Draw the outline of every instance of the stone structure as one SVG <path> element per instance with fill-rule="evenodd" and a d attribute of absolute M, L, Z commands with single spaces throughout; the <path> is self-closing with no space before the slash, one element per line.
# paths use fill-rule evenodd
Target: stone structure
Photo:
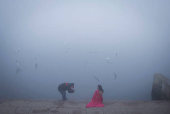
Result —
<path fill-rule="evenodd" d="M 71 100 L 66 101 L 54 100 L 32 100 L 16 99 L 18 100 L 12 99 L 0 99 L 0 114 L 170 114 L 170 101 L 159 100 L 159 101 L 154 100 L 150 101 L 131 101 L 111 100 L 104 100 L 103 104 L 104 102 L 105 107 L 99 108 L 86 108 L 87 103 L 91 102 L 89 101 L 91 100 L 75 100 L 71 101 Z"/>
<path fill-rule="evenodd" d="M 152 100 L 170 100 L 170 79 L 169 79 L 163 75 L 158 73 L 154 75 L 153 85 L 152 86 L 152 90 L 151 94 Z"/>

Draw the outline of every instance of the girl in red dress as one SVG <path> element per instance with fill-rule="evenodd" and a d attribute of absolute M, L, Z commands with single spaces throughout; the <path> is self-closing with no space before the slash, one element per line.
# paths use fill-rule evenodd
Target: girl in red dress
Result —
<path fill-rule="evenodd" d="M 102 96 L 104 92 L 104 90 L 103 90 L 101 85 L 98 85 L 97 89 L 94 94 L 92 99 L 91 102 L 86 105 L 87 108 L 92 107 L 104 107 L 103 102 L 102 104 L 103 100 L 103 96 Z"/>

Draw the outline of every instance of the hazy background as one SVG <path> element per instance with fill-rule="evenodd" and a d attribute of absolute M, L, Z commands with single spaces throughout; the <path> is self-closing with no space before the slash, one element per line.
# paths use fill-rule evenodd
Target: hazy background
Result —
<path fill-rule="evenodd" d="M 151 91 L 154 73 L 161 73 L 170 78 L 170 4 L 170 0 L 95 0 L 11 0 L 0 0 L 0 97 L 3 98 L 50 99 L 61 99 L 61 95 L 58 91 L 58 85 L 64 82 L 74 82 L 76 92 L 73 94 L 67 94 L 68 99 L 91 99 L 96 89 L 98 84 L 102 84 L 104 91 L 104 99 L 135 100 L 151 100 Z M 17 67 L 22 70 L 17 73 Z M 38 64 L 37 69 L 35 69 L 35 64 Z M 94 76 L 100 80 L 100 82 L 93 77 Z M 116 80 L 114 72 L 117 76 Z"/>

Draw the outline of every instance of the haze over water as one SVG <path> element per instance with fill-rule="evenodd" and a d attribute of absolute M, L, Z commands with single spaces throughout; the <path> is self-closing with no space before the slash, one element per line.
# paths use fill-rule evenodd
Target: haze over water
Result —
<path fill-rule="evenodd" d="M 151 92 L 154 73 L 161 73 L 167 77 L 170 78 L 170 23 L 170 6 L 170 0 L 128 0 L 124 1 L 116 0 L 94 1 L 86 0 L 49 0 L 39 1 L 31 0 L 27 1 L 19 0 L 1 0 L 0 3 L 0 98 L 31 99 L 61 99 L 61 95 L 58 91 L 58 85 L 65 82 L 75 83 L 75 93 L 71 94 L 67 93 L 67 99 L 91 99 L 96 89 L 98 84 L 101 84 L 104 90 L 103 99 L 126 100 L 151 100 Z"/>

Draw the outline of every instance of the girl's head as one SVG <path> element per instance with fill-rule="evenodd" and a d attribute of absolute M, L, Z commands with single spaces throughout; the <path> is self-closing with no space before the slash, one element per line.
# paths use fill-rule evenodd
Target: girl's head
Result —
<path fill-rule="evenodd" d="M 98 85 L 97 89 L 100 91 L 104 92 L 104 90 L 103 90 L 101 85 Z"/>

